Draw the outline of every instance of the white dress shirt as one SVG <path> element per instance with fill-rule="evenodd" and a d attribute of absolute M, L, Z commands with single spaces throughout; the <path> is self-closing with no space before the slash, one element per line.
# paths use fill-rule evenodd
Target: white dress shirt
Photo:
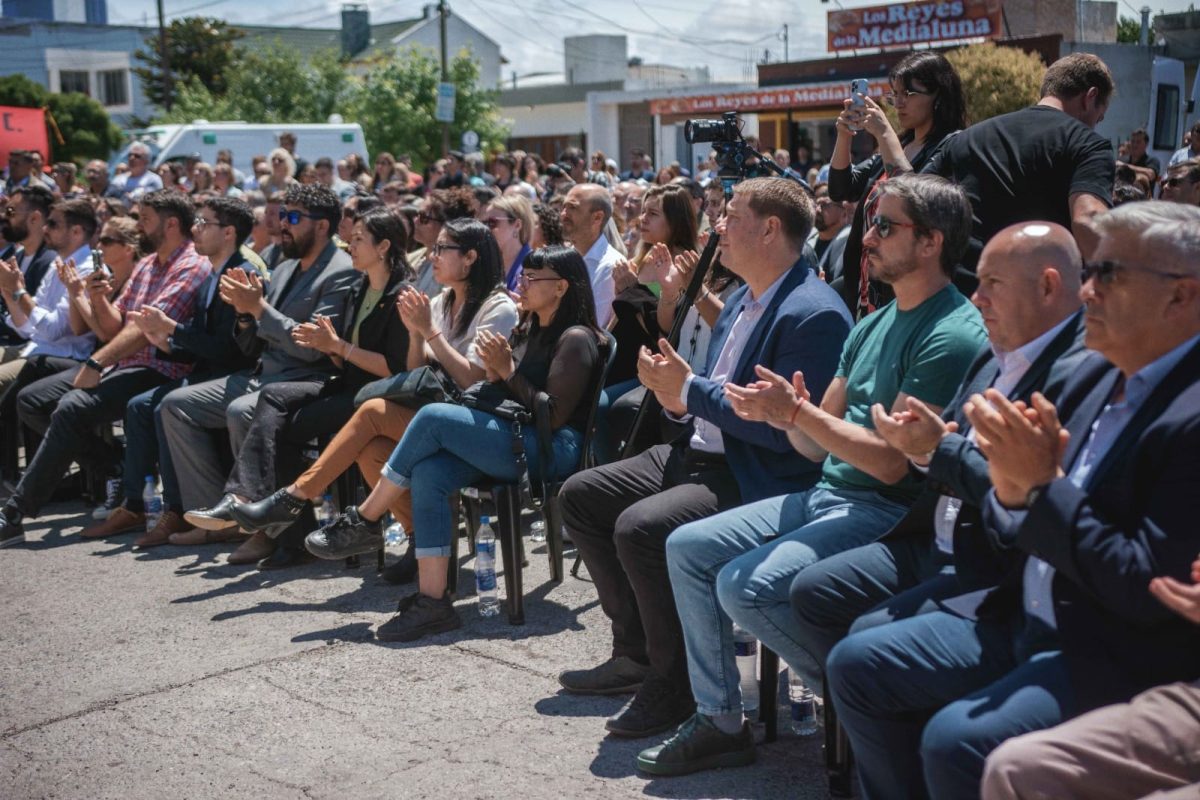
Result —
<path fill-rule="evenodd" d="M 613 279 L 613 271 L 616 264 L 622 257 L 619 251 L 611 246 L 605 236 L 600 235 L 583 257 L 590 277 L 594 298 L 597 321 L 600 328 L 607 328 L 613 316 L 612 306 L 615 295 L 615 287 Z"/>
<path fill-rule="evenodd" d="M 91 356 L 95 348 L 95 337 L 90 331 L 78 336 L 72 332 L 70 324 L 69 298 L 66 287 L 59 277 L 56 269 L 48 269 L 41 282 L 34 298 L 35 306 L 23 325 L 13 326 L 15 330 L 29 341 L 20 354 L 22 358 L 44 355 L 83 360 Z M 74 260 L 77 273 L 84 278 L 92 272 L 91 249 L 86 243 L 67 258 Z"/>

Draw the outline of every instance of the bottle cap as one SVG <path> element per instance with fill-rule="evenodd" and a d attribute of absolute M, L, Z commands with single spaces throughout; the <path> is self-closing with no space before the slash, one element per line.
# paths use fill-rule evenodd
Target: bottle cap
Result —
<path fill-rule="evenodd" d="M 482 515 L 480 518 L 480 524 L 485 525 L 490 524 L 490 517 L 487 515 Z"/>

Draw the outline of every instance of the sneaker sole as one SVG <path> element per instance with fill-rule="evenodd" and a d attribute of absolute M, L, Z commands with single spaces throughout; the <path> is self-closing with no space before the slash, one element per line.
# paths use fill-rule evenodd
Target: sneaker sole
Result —
<path fill-rule="evenodd" d="M 572 694 L 581 695 L 601 696 L 625 694 L 633 694 L 640 690 L 642 683 L 641 681 L 623 686 L 603 688 L 580 688 L 571 686 L 564 682 L 560 678 L 559 681 L 561 687 Z"/>
<path fill-rule="evenodd" d="M 185 521 L 197 528 L 205 530 L 219 531 L 238 527 L 235 521 L 222 520 L 203 515 L 199 515 L 192 512 L 185 512 L 184 517 Z"/>
<path fill-rule="evenodd" d="M 306 538 L 305 543 L 305 548 L 308 552 L 317 557 L 326 560 L 340 560 L 355 555 L 360 555 L 377 552 L 383 546 L 382 542 L 378 545 L 365 546 L 336 551 L 330 551 L 319 548 L 315 549 L 313 545 Z"/>
<path fill-rule="evenodd" d="M 683 763 L 660 763 L 648 760 L 639 755 L 636 763 L 639 770 L 648 774 L 659 776 L 679 776 L 712 769 L 742 767 L 754 764 L 756 760 L 756 754 L 753 750 L 714 754 L 694 761 Z"/>
<path fill-rule="evenodd" d="M 241 530 L 247 533 L 252 534 L 260 532 L 266 535 L 268 538 L 275 539 L 282 533 L 294 524 L 295 521 L 268 523 L 264 525 L 251 524 L 246 521 L 244 517 L 235 510 L 230 513 L 235 519 L 235 525 Z"/>
<path fill-rule="evenodd" d="M 605 728 L 610 734 L 618 737 L 634 739 L 647 737 L 675 730 L 693 715 L 695 711 L 691 711 L 677 720 L 651 728 L 642 730 L 624 729 L 615 726 L 613 720 L 606 721 Z"/>
<path fill-rule="evenodd" d="M 449 619 L 427 625 L 420 628 L 416 628 L 397 634 L 383 633 L 376 631 L 375 636 L 378 641 L 387 642 L 411 642 L 426 636 L 450 631 L 462 628 L 462 619 L 456 615 L 453 619 Z"/>
<path fill-rule="evenodd" d="M 0 541 L 0 548 L 2 548 L 24 543 L 26 542 L 26 535 L 24 533 L 10 537 Z"/>

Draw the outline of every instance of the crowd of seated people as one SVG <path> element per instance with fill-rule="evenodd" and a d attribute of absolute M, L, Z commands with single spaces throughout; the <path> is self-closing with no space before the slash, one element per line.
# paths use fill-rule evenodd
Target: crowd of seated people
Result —
<path fill-rule="evenodd" d="M 735 653 L 735 628 L 754 636 L 815 692 L 849 743 L 862 798 L 1195 798 L 1200 708 L 1200 166 L 1187 144 L 1163 171 L 1138 130 L 1120 155 L 1094 129 L 1116 98 L 1111 72 L 1095 55 L 1072 53 L 1048 67 L 1036 105 L 986 120 L 967 120 L 961 79 L 941 54 L 910 53 L 887 76 L 899 131 L 871 98 L 846 99 L 829 168 L 817 184 L 755 177 L 726 188 L 711 170 L 659 169 L 639 150 L 625 174 L 606 155 L 569 148 L 548 165 L 536 153 L 450 154 L 418 171 L 407 156 L 296 158 L 294 135 L 242 176 L 225 152 L 214 168 L 196 159 L 156 172 L 141 144 L 113 178 L 102 161 L 45 174 L 23 150 L 11 157 L 0 204 L 0 463 L 7 490 L 0 512 L 0 548 L 18 547 L 76 466 L 107 489 L 82 539 L 129 537 L 134 549 L 231 547 L 227 562 L 269 571 L 381 550 L 390 514 L 411 541 L 383 578 L 405 589 L 396 613 L 374 631 L 380 641 L 431 640 L 464 624 L 449 582 L 459 491 L 481 480 L 561 479 L 560 513 L 612 630 L 609 657 L 560 673 L 567 694 L 629 695 L 604 732 L 648 741 L 635 766 L 652 777 L 751 765 L 758 755 Z M 313 509 L 353 468 L 363 484 L 332 519 L 318 524 Z M 548 431 L 512 422 L 549 398 Z M 145 476 L 162 485 L 162 514 L 144 508 Z M 710 238 L 719 241 L 705 280 L 691 283 Z M 595 402 L 601 409 L 590 459 L 580 458 Z M 852 165 L 854 136 L 873 141 L 876 155 Z M 760 157 L 791 162 L 787 149 Z M 808 149 L 794 159 L 812 173 Z"/>

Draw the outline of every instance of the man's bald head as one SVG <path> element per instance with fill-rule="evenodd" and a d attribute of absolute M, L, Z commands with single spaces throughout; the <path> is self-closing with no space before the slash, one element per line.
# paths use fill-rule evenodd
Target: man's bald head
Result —
<path fill-rule="evenodd" d="M 607 188 L 597 184 L 587 183 L 580 183 L 570 189 L 570 194 L 578 196 L 580 200 L 590 212 L 600 211 L 604 213 L 604 218 L 600 226 L 602 230 L 612 215 L 612 202 L 610 194 Z"/>
<path fill-rule="evenodd" d="M 994 236 L 983 250 L 978 267 L 979 286 L 972 298 L 981 311 L 992 342 L 998 349 L 1010 352 L 1027 344 L 1053 328 L 1079 309 L 1082 259 L 1072 234 L 1065 227 L 1049 222 L 1025 222 L 1008 227 Z"/>

